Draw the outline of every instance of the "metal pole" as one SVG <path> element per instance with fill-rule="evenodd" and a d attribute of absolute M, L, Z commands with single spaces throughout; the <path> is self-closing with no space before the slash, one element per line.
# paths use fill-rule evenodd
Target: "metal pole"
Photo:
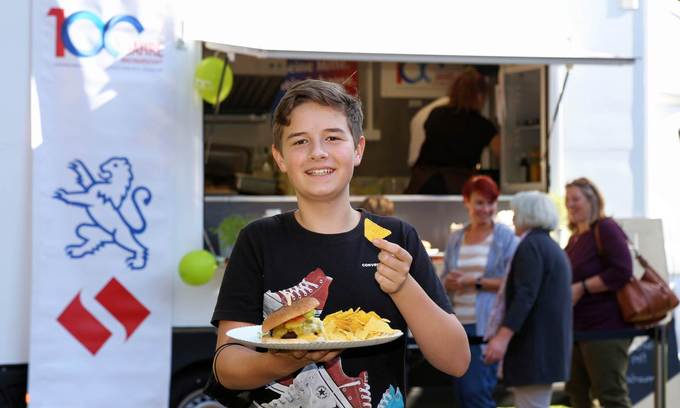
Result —
<path fill-rule="evenodd" d="M 662 324 L 654 328 L 654 350 L 655 360 L 654 367 L 655 371 L 654 390 L 654 408 L 666 408 L 666 397 L 667 367 L 667 345 L 666 324 Z"/>

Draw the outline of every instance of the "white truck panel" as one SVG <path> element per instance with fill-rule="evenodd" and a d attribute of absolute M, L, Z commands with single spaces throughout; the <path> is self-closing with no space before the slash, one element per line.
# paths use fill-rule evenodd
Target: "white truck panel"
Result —
<path fill-rule="evenodd" d="M 0 66 L 0 113 L 2 130 L 0 134 L 0 245 L 0 331 L 0 364 L 11 364 L 26 363 L 28 356 L 28 332 L 29 328 L 31 245 L 30 241 L 31 187 L 29 125 L 29 59 L 30 43 L 29 38 L 30 2 L 14 2 L 0 14 L 0 49 L 3 55 L 3 62 Z"/>
<path fill-rule="evenodd" d="M 634 78 L 638 65 L 619 66 L 573 66 L 563 97 L 557 122 L 551 136 L 551 166 L 556 166 L 551 172 L 551 191 L 564 195 L 564 184 L 572 179 L 585 176 L 593 180 L 603 192 L 607 213 L 619 217 L 642 216 L 644 212 L 642 196 L 644 189 L 644 172 L 640 165 L 643 153 L 643 135 L 636 131 L 636 125 L 641 119 L 641 115 L 636 113 Z M 559 92 L 566 70 L 562 69 L 552 69 L 549 88 L 552 93 Z M 550 112 L 554 112 L 557 95 L 552 94 Z"/>

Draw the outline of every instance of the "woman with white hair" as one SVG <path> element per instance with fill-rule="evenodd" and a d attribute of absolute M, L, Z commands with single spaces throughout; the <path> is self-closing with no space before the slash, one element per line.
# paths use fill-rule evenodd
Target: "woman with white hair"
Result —
<path fill-rule="evenodd" d="M 518 193 L 513 199 L 511 205 L 514 212 L 514 224 L 520 241 L 511 263 L 509 272 L 498 299 L 505 300 L 504 307 L 496 309 L 487 331 L 490 338 L 485 355 L 485 362 L 492 363 L 503 360 L 502 370 L 505 385 L 512 388 L 516 407 L 549 407 L 551 398 L 552 383 L 566 380 L 569 376 L 572 344 L 571 269 L 567 256 L 548 233 L 558 225 L 558 213 L 552 201 L 546 194 L 535 191 Z"/>

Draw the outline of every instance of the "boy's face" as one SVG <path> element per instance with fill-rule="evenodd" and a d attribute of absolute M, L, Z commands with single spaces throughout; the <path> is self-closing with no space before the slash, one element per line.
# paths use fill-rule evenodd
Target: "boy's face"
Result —
<path fill-rule="evenodd" d="M 330 107 L 311 102 L 307 102 L 295 108 L 290 115 L 290 125 L 283 128 L 281 146 L 281 151 L 272 146 L 273 155 L 281 171 L 287 174 L 299 197 L 316 200 L 331 200 L 348 191 L 354 167 L 360 164 L 366 140 L 361 136 L 356 147 L 348 127 L 346 115 Z"/>

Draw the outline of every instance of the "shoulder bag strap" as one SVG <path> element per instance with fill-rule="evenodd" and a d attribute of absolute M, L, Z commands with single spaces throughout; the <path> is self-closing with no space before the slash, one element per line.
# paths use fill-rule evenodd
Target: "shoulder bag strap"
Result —
<path fill-rule="evenodd" d="M 624 236 L 627 244 L 630 250 L 633 263 L 637 261 L 642 267 L 646 271 L 653 268 L 637 249 L 626 233 L 618 222 L 612 218 L 616 225 Z M 596 244 L 598 248 L 598 255 L 603 256 L 603 251 L 599 231 L 599 221 L 595 227 L 595 234 Z M 638 279 L 631 275 L 632 280 Z"/>
<path fill-rule="evenodd" d="M 604 256 L 604 251 L 601 239 L 600 228 L 600 222 L 599 220 L 594 223 L 593 229 L 594 231 L 594 236 L 597 249 L 598 256 Z M 612 219 L 620 231 L 623 235 L 628 245 L 632 250 L 636 258 L 639 256 L 641 256 L 619 223 Z"/>
<path fill-rule="evenodd" d="M 598 256 L 602 257 L 604 256 L 604 252 L 601 240 L 600 234 L 599 221 L 597 221 L 593 227 L 594 231 L 594 235 L 597 251 Z"/>
<path fill-rule="evenodd" d="M 631 252 L 633 260 L 637 259 L 642 265 L 645 269 L 648 265 L 647 261 L 642 257 L 637 248 L 634 244 L 630 239 L 621 225 L 621 224 L 612 218 L 612 220 L 618 228 L 620 232 L 624 235 L 626 242 Z M 644 260 L 640 261 L 640 259 L 641 258 Z"/>

